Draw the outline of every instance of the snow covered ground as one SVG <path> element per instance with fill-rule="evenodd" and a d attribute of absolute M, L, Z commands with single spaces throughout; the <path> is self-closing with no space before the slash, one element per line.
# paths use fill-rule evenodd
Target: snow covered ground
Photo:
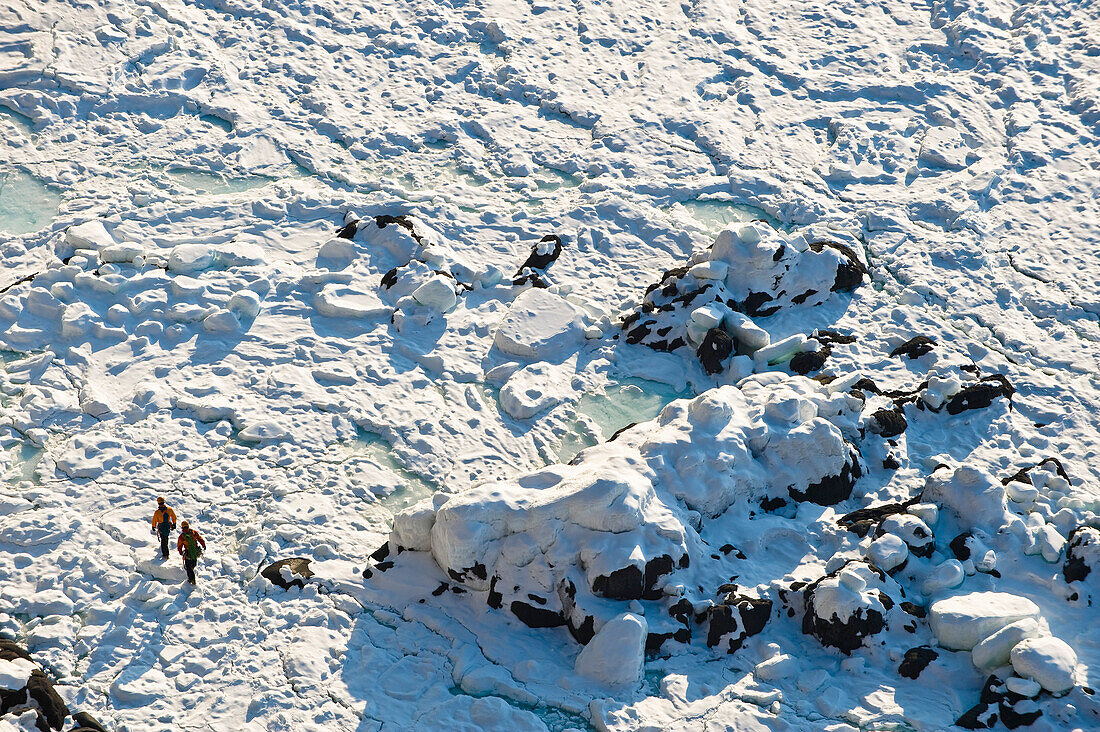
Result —
<path fill-rule="evenodd" d="M 1046 729 L 1098 727 L 1100 552 L 1100 360 L 1100 15 L 1087 3 L 700 0 L 681 4 L 613 0 L 354 3 L 148 0 L 87 3 L 0 0 L 0 630 L 32 657 L 0 654 L 4 704 L 41 667 L 66 705 L 118 730 L 686 729 L 943 729 L 956 721 Z M 192 589 L 176 559 L 161 563 L 148 523 L 160 494 L 209 541 Z M 274 560 L 308 557 L 313 575 L 284 590 L 259 574 Z M 0 730 L 33 728 L 35 715 L 14 704 Z"/>

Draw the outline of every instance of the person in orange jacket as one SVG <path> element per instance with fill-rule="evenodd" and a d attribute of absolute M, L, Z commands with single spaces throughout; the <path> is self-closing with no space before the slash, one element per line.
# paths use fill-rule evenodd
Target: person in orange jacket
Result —
<path fill-rule="evenodd" d="M 191 529 L 187 521 L 183 521 L 181 525 L 181 532 L 177 541 L 177 550 L 183 559 L 189 583 L 193 585 L 197 584 L 195 570 L 198 559 L 206 548 L 206 542 L 197 531 Z"/>
<path fill-rule="evenodd" d="M 157 497 L 157 502 L 158 506 L 152 518 L 152 533 L 159 534 L 161 542 L 161 555 L 164 560 L 169 559 L 169 543 L 170 533 L 176 528 L 176 515 L 174 511 L 171 507 L 167 506 L 163 497 Z"/>

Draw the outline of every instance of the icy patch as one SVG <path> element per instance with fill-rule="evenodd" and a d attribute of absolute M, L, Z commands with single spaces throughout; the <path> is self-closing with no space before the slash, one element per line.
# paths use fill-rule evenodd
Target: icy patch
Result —
<path fill-rule="evenodd" d="M 582 395 L 575 406 L 577 418 L 566 426 L 566 433 L 556 453 L 561 462 L 568 463 L 582 450 L 605 441 L 626 428 L 655 418 L 664 407 L 676 399 L 690 396 L 690 391 L 678 391 L 663 383 L 635 377 L 630 377 L 610 383 L 599 393 Z"/>
<path fill-rule="evenodd" d="M 57 215 L 61 200 L 60 194 L 34 177 L 22 172 L 0 172 L 0 231 L 16 235 L 37 231 L 48 225 Z"/>
<path fill-rule="evenodd" d="M 688 210 L 702 225 L 705 230 L 712 234 L 716 234 L 734 224 L 756 220 L 761 220 L 765 221 L 774 228 L 778 229 L 782 227 L 779 221 L 762 210 L 748 205 L 735 203 L 731 201 L 712 199 L 699 199 L 682 202 L 682 206 Z"/>

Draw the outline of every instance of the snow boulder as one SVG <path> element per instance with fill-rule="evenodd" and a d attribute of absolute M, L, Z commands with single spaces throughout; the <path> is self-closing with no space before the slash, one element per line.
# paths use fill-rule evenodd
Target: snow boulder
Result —
<path fill-rule="evenodd" d="M 212 266 L 215 258 L 215 252 L 211 247 L 201 244 L 182 244 L 174 247 L 171 251 L 168 258 L 168 269 L 173 272 L 187 274 L 202 271 Z"/>
<path fill-rule="evenodd" d="M 448 312 L 455 307 L 457 300 L 453 278 L 440 274 L 435 274 L 412 292 L 412 298 L 421 305 L 442 313 Z"/>
<path fill-rule="evenodd" d="M 75 249 L 85 249 L 100 250 L 117 243 L 106 229 L 101 221 L 93 220 L 68 228 L 65 233 L 65 242 Z"/>
<path fill-rule="evenodd" d="M 301 557 L 293 557 L 271 563 L 260 572 L 262 576 L 273 584 L 284 589 L 295 587 L 302 588 L 308 580 L 314 576 L 314 572 L 310 568 L 310 559 Z"/>
<path fill-rule="evenodd" d="M 343 318 L 378 318 L 390 315 L 390 308 L 375 294 L 371 291 L 345 285 L 332 283 L 325 285 L 315 297 L 314 304 L 320 314 L 328 317 Z"/>
<path fill-rule="evenodd" d="M 989 672 L 1009 664 L 1011 650 L 1024 639 L 1041 637 L 1047 634 L 1045 627 L 1037 620 L 1029 617 L 1012 623 L 991 634 L 973 647 L 972 652 L 972 659 L 974 664 L 978 669 Z"/>
<path fill-rule="evenodd" d="M 999 592 L 973 592 L 936 601 L 929 608 L 929 621 L 933 633 L 942 647 L 952 650 L 971 650 L 980 642 L 1008 625 L 1028 618 L 1038 620 L 1041 612 L 1036 604 L 1025 597 Z"/>
<path fill-rule="evenodd" d="M 641 682 L 644 660 L 645 643 L 648 633 L 648 626 L 645 617 L 631 613 L 624 613 L 607 622 L 603 627 L 582 650 L 575 661 L 575 670 L 580 675 L 608 687 L 631 687 Z"/>
<path fill-rule="evenodd" d="M 1077 662 L 1076 652 L 1063 640 L 1050 636 L 1024 639 L 1012 649 L 1010 656 L 1013 669 L 1020 677 L 1034 679 L 1046 690 L 1053 694 L 1062 695 L 1074 687 L 1074 672 Z"/>
<path fill-rule="evenodd" d="M 904 590 L 878 567 L 862 561 L 852 561 L 809 585 L 804 591 L 805 609 L 802 628 L 803 633 L 813 635 L 824 645 L 837 648 L 846 654 L 850 654 L 862 645 L 865 639 L 886 629 L 892 614 L 901 611 L 894 609 L 905 599 Z"/>
<path fill-rule="evenodd" d="M 511 355 L 532 359 L 547 360 L 570 353 L 584 341 L 584 312 L 578 307 L 559 295 L 537 287 L 522 292 L 515 300 L 497 329 L 494 341 L 497 348 Z"/>

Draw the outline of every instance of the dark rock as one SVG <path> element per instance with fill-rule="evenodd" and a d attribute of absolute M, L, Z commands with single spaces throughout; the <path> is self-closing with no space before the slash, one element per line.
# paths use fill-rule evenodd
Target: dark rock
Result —
<path fill-rule="evenodd" d="M 395 267 L 385 273 L 381 279 L 380 284 L 383 289 L 388 289 L 394 286 L 398 282 L 399 268 Z"/>
<path fill-rule="evenodd" d="M 824 241 L 811 242 L 809 246 L 810 250 L 819 253 L 826 247 L 833 249 L 841 254 L 844 259 L 838 267 L 835 281 L 831 289 L 834 292 L 850 290 L 862 284 L 864 277 L 870 273 L 852 249 L 846 245 L 835 242 Z"/>
<path fill-rule="evenodd" d="M 29 653 L 22 647 L 13 641 L 4 638 L 0 638 L 0 660 L 8 660 L 21 659 L 33 662 L 33 660 Z"/>
<path fill-rule="evenodd" d="M 955 415 L 967 410 L 988 407 L 996 397 L 1003 397 L 1010 400 L 1015 390 L 1007 378 L 999 374 L 995 374 L 984 378 L 977 383 L 966 387 L 947 402 L 946 409 L 949 414 Z"/>
<path fill-rule="evenodd" d="M 787 502 L 785 499 L 778 497 L 773 498 L 769 497 L 764 497 L 761 501 L 761 508 L 766 512 L 773 512 L 786 506 Z"/>
<path fill-rule="evenodd" d="M 385 560 L 389 556 L 391 549 L 388 541 L 369 555 L 371 560 L 378 562 Z"/>
<path fill-rule="evenodd" d="M 896 470 L 902 466 L 897 460 L 892 453 L 887 455 L 887 457 L 883 459 L 882 464 L 884 469 L 892 470 Z"/>
<path fill-rule="evenodd" d="M 75 722 L 80 728 L 77 730 L 73 730 L 73 732 L 79 732 L 82 730 L 89 732 L 109 732 L 106 728 L 97 721 L 92 715 L 87 712 L 78 712 L 72 715 Z"/>
<path fill-rule="evenodd" d="M 725 331 L 719 328 L 712 328 L 707 333 L 702 343 L 697 350 L 697 356 L 707 373 L 712 375 L 722 372 L 725 367 L 724 362 L 730 357 L 734 350 L 734 342 L 732 337 Z"/>
<path fill-rule="evenodd" d="M 261 571 L 261 575 L 275 585 L 285 589 L 292 587 L 304 588 L 305 581 L 314 576 L 309 566 L 311 560 L 301 557 L 295 557 L 277 561 L 269 565 Z M 294 576 L 291 580 L 284 579 L 282 571 L 284 567 Z"/>
<path fill-rule="evenodd" d="M 723 555 L 728 555 L 732 552 L 737 559 L 747 559 L 743 552 L 733 545 L 727 543 L 718 549 Z"/>
<path fill-rule="evenodd" d="M 442 582 L 431 594 L 436 597 L 443 595 L 449 588 L 451 586 L 446 582 Z"/>
<path fill-rule="evenodd" d="M 617 438 L 623 433 L 638 424 L 638 422 L 633 422 L 617 430 L 608 438 L 607 442 L 613 441 Z"/>
<path fill-rule="evenodd" d="M 904 658 L 898 669 L 899 674 L 904 677 L 912 679 L 917 679 L 922 671 L 934 660 L 938 657 L 939 653 L 929 646 L 919 646 L 906 651 Z"/>
<path fill-rule="evenodd" d="M 750 293 L 742 303 L 742 307 L 745 313 L 753 317 L 766 317 L 775 313 L 781 308 L 778 305 L 765 308 L 764 305 L 774 299 L 772 296 L 766 293 L 760 292 L 758 293 Z"/>
<path fill-rule="evenodd" d="M 592 586 L 593 593 L 604 598 L 619 600 L 657 600 L 663 595 L 655 586 L 659 579 L 673 570 L 673 559 L 668 555 L 663 555 L 647 561 L 644 571 L 633 565 L 616 570 L 609 575 L 596 577 Z"/>
<path fill-rule="evenodd" d="M 831 349 L 823 348 L 817 351 L 806 351 L 795 354 L 790 360 L 789 367 L 792 372 L 801 375 L 805 375 L 819 370 L 823 367 L 831 353 Z"/>
<path fill-rule="evenodd" d="M 824 477 L 819 481 L 809 485 L 803 490 L 799 490 L 792 486 L 788 487 L 789 496 L 797 501 L 808 501 L 817 505 L 828 506 L 835 505 L 849 498 L 855 482 L 862 474 L 858 455 L 853 448 L 848 462 L 843 467 L 838 475 Z"/>
<path fill-rule="evenodd" d="M 560 613 L 538 607 L 534 607 L 521 601 L 515 600 L 509 606 L 512 613 L 525 624 L 532 628 L 549 628 L 562 626 L 567 623 Z"/>
<path fill-rule="evenodd" d="M 557 235 L 547 235 L 534 245 L 528 257 L 519 268 L 513 278 L 513 285 L 518 286 L 529 283 L 537 287 L 545 288 L 548 284 L 543 278 L 546 268 L 558 258 L 562 251 L 562 241 Z"/>
<path fill-rule="evenodd" d="M 957 560 L 961 561 L 965 561 L 969 559 L 971 555 L 971 550 L 966 541 L 972 537 L 971 532 L 965 532 L 952 539 L 949 546 Z"/>
<path fill-rule="evenodd" d="M 894 503 L 858 509 L 842 516 L 837 519 L 838 524 L 855 533 L 862 538 L 867 534 L 869 530 L 887 516 L 904 513 L 912 503 Z"/>
<path fill-rule="evenodd" d="M 353 239 L 358 228 L 359 220 L 352 220 L 337 230 L 336 237 L 346 239 Z"/>
<path fill-rule="evenodd" d="M 1066 557 L 1063 567 L 1063 574 L 1065 581 L 1069 583 L 1083 580 L 1090 575 L 1095 564 L 1100 563 L 1100 529 L 1088 526 L 1080 526 L 1071 531 L 1067 539 Z"/>
<path fill-rule="evenodd" d="M 754 598 L 741 594 L 735 590 L 727 594 L 721 603 L 708 607 L 704 615 L 708 623 L 707 645 L 714 648 L 725 642 L 727 653 L 732 653 L 740 649 L 745 639 L 762 631 L 770 616 L 773 602 L 769 599 Z"/>
<path fill-rule="evenodd" d="M 496 588 L 499 577 L 494 575 L 491 581 L 487 599 L 487 603 L 491 608 L 500 609 L 503 605 L 503 595 Z"/>
<path fill-rule="evenodd" d="M 907 427 L 907 421 L 901 409 L 879 409 L 871 415 L 872 422 L 868 425 L 869 430 L 883 438 L 891 438 L 903 433 Z"/>
<path fill-rule="evenodd" d="M 936 341 L 924 335 L 918 335 L 892 350 L 889 355 L 892 357 L 905 356 L 911 359 L 916 359 L 931 352 L 936 344 Z"/>
<path fill-rule="evenodd" d="M 380 215 L 374 217 L 375 223 L 379 229 L 383 229 L 390 225 L 397 225 L 407 230 L 417 244 L 423 244 L 423 238 L 415 229 L 412 219 L 407 215 Z"/>
<path fill-rule="evenodd" d="M 26 687 L 29 697 L 41 712 L 51 730 L 61 730 L 65 720 L 69 715 L 68 707 L 57 693 L 52 682 L 41 670 L 36 669 L 32 673 Z"/>

